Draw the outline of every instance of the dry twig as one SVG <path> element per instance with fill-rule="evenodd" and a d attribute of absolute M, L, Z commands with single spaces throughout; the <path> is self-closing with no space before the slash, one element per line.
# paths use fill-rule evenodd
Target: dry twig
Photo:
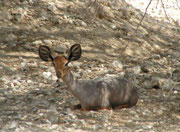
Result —
<path fill-rule="evenodd" d="M 164 5 L 163 0 L 161 0 L 161 2 L 165 15 L 169 21 L 170 21 L 170 20 L 166 12 Z"/>
<path fill-rule="evenodd" d="M 145 12 L 143 16 L 136 29 L 135 32 L 136 33 L 144 18 L 147 13 L 147 11 L 152 1 L 153 0 L 150 0 L 149 4 L 148 5 L 145 10 Z"/>
<path fill-rule="evenodd" d="M 180 7 L 177 0 L 176 1 L 177 6 L 180 10 Z"/>
<path fill-rule="evenodd" d="M 144 18 L 147 13 L 147 11 L 152 1 L 153 0 L 150 0 L 147 7 L 146 6 L 145 12 L 137 27 L 135 31 L 135 36 L 137 31 L 139 28 L 139 27 L 141 24 Z M 125 45 L 126 45 L 124 49 L 125 50 L 126 49 L 128 44 L 129 44 L 129 40 Z"/>
<path fill-rule="evenodd" d="M 158 0 L 156 6 L 156 10 L 159 3 L 159 0 Z"/>

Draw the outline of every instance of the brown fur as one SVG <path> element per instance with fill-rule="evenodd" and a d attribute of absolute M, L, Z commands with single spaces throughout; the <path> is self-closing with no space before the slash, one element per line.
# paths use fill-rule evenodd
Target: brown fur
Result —
<path fill-rule="evenodd" d="M 58 77 L 57 73 L 60 72 L 61 72 L 62 76 L 61 74 L 61 78 L 64 78 L 66 76 L 67 72 L 67 67 L 64 65 L 69 61 L 63 56 L 57 56 L 54 60 L 56 74 Z"/>
<path fill-rule="evenodd" d="M 68 90 L 79 100 L 80 104 L 75 107 L 75 108 L 79 108 L 83 110 L 100 110 L 105 109 L 124 108 L 131 107 L 137 104 L 138 100 L 138 96 L 137 89 L 132 83 L 125 79 L 123 79 L 117 76 L 117 77 L 100 78 L 98 79 L 82 81 L 76 79 L 71 72 L 67 65 L 68 65 L 69 62 L 74 61 L 79 59 L 81 55 L 81 48 L 79 44 L 74 44 L 70 49 L 68 57 L 62 56 L 58 56 L 55 58 L 53 58 L 50 52 L 50 48 L 46 46 L 40 46 L 39 53 L 41 59 L 45 61 L 49 61 L 49 57 L 53 62 L 57 77 L 63 80 L 64 84 L 66 85 Z"/>

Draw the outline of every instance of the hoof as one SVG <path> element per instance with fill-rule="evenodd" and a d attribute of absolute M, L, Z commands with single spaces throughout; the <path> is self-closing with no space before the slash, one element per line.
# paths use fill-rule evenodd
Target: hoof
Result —
<path fill-rule="evenodd" d="M 114 107 L 114 109 L 119 109 L 126 108 L 130 108 L 130 106 L 128 105 L 122 105 Z"/>
<path fill-rule="evenodd" d="M 78 104 L 74 106 L 73 109 L 75 110 L 79 109 L 80 111 L 81 107 L 82 109 L 81 104 Z"/>

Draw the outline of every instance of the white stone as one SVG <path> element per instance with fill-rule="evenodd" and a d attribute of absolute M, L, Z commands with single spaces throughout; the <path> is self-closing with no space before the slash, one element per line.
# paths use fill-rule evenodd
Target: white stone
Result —
<path fill-rule="evenodd" d="M 81 21 L 81 26 L 87 27 L 87 24 L 83 21 Z"/>
<path fill-rule="evenodd" d="M 122 69 L 123 67 L 123 66 L 120 60 L 116 60 L 114 61 L 109 65 L 112 67 Z"/>
<path fill-rule="evenodd" d="M 25 62 L 21 62 L 21 67 L 22 69 L 26 69 L 27 67 L 27 63 Z"/>
<path fill-rule="evenodd" d="M 71 19 L 67 22 L 69 22 L 69 24 L 73 24 L 75 22 Z"/>
<path fill-rule="evenodd" d="M 43 78 L 47 79 L 53 74 L 50 72 L 43 72 L 42 75 Z"/>
<path fill-rule="evenodd" d="M 157 60 L 161 59 L 160 58 L 160 55 L 158 54 L 154 54 L 150 57 Z"/>
<path fill-rule="evenodd" d="M 27 80 L 27 81 L 28 84 L 32 84 L 34 82 L 31 80 Z"/>
<path fill-rule="evenodd" d="M 89 69 L 86 71 L 89 73 L 93 72 Z"/>
<path fill-rule="evenodd" d="M 82 64 L 82 62 L 74 61 L 75 62 L 71 62 L 73 67 L 80 68 L 80 67 Z"/>
<path fill-rule="evenodd" d="M 54 67 L 49 67 L 48 70 L 50 72 L 55 72 L 55 71 Z"/>
<path fill-rule="evenodd" d="M 139 74 L 141 71 L 141 67 L 140 66 L 136 66 L 133 68 L 133 72 L 136 74 Z"/>
<path fill-rule="evenodd" d="M 174 91 L 174 94 L 178 94 L 178 91 Z"/>
<path fill-rule="evenodd" d="M 42 44 L 42 41 L 41 40 L 37 40 L 33 42 L 33 44 L 38 45 L 38 44 Z"/>
<path fill-rule="evenodd" d="M 10 87 L 13 88 L 15 87 L 14 83 L 10 83 Z"/>
<path fill-rule="evenodd" d="M 22 84 L 17 80 L 13 80 L 14 87 L 15 86 L 20 86 Z"/>
<path fill-rule="evenodd" d="M 29 3 L 33 4 L 37 3 L 37 0 L 29 0 Z"/>
<path fill-rule="evenodd" d="M 49 5 L 48 7 L 48 11 L 49 10 L 53 12 L 55 12 L 57 9 L 55 5 Z"/>
<path fill-rule="evenodd" d="M 9 126 L 10 129 L 15 128 L 19 125 L 14 121 L 12 121 Z"/>
<path fill-rule="evenodd" d="M 116 29 L 118 27 L 114 24 L 112 24 L 111 27 L 112 29 Z"/>
<path fill-rule="evenodd" d="M 53 74 L 51 79 L 54 81 L 56 81 L 57 80 L 57 76 L 54 74 Z"/>
<path fill-rule="evenodd" d="M 63 45 L 60 45 L 56 46 L 56 47 L 55 51 L 64 53 L 65 51 L 66 53 L 67 48 Z"/>
<path fill-rule="evenodd" d="M 52 41 L 50 40 L 44 40 L 42 41 L 46 44 L 52 44 Z"/>
<path fill-rule="evenodd" d="M 43 69 L 47 69 L 49 67 L 45 65 L 44 66 L 44 61 L 43 64 L 40 64 L 39 67 Z"/>

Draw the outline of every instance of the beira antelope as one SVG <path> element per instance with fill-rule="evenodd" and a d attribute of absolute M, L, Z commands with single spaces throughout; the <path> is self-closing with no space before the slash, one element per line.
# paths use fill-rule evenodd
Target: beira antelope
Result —
<path fill-rule="evenodd" d="M 80 44 L 74 44 L 68 51 L 67 56 L 62 55 L 54 57 L 52 56 L 52 52 L 48 46 L 42 45 L 39 48 L 39 54 L 40 58 L 44 61 L 52 61 L 52 64 L 53 62 L 56 73 L 58 79 L 59 77 L 67 87 L 70 92 L 79 100 L 80 104 L 75 107 L 77 107 L 81 108 L 83 110 L 96 110 L 105 109 L 124 108 L 130 107 L 135 106 L 138 100 L 138 96 L 136 87 L 130 82 L 125 79 L 123 79 L 119 77 L 111 77 L 104 79 L 98 79 L 82 81 L 78 80 L 75 76 L 74 77 L 68 66 L 69 62 L 78 60 L 81 56 L 81 52 L 82 52 Z"/>

